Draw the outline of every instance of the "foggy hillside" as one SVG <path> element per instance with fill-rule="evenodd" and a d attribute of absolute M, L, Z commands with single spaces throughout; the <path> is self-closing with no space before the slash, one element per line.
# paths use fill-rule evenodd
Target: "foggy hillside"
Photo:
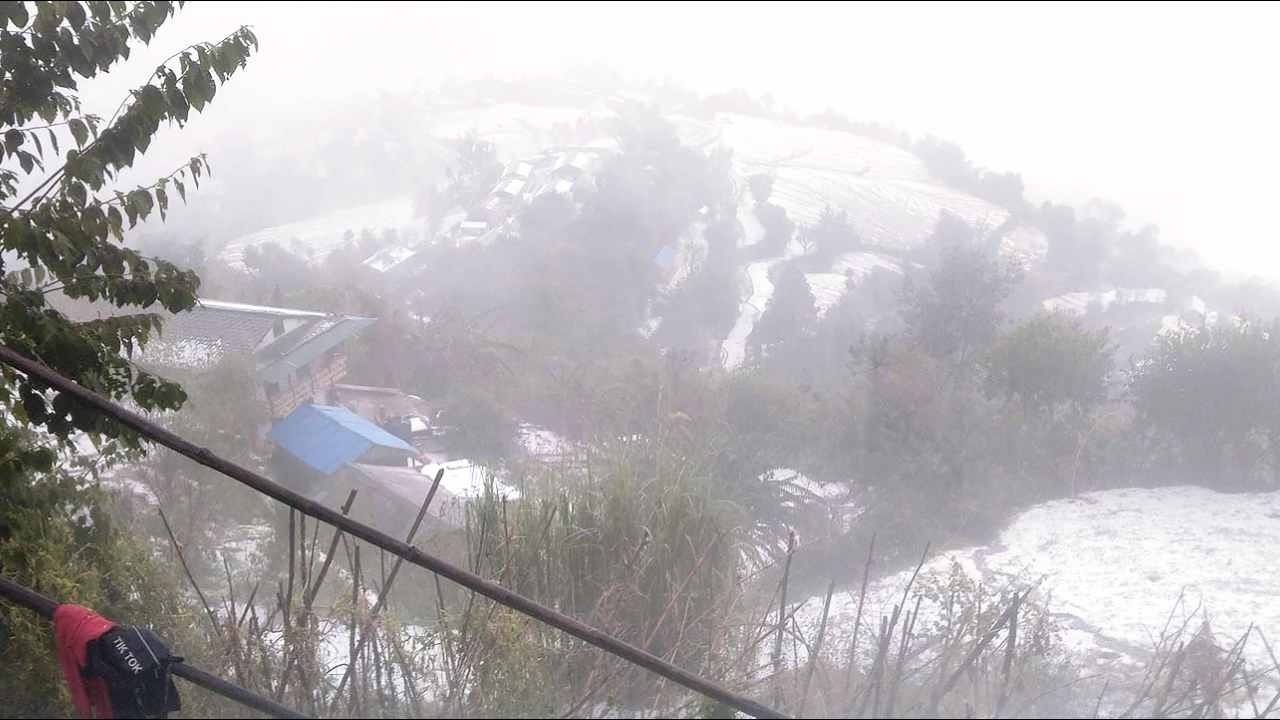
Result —
<path fill-rule="evenodd" d="M 128 76 L 124 42 L 148 59 L 185 10 L 168 4 L 10 3 L 0 9 L 3 380 L 0 384 L 0 598 L 0 716 L 70 714 L 52 628 L 9 583 L 155 630 L 182 659 L 245 690 L 214 695 L 179 682 L 184 715 L 234 717 L 249 696 L 312 716 L 1266 717 L 1280 701 L 1275 559 L 1280 553 L 1280 289 L 1261 260 L 1252 280 L 1212 263 L 1214 237 L 1192 243 L 1078 184 L 1059 199 L 1012 167 L 992 168 L 938 131 L 802 101 L 786 87 L 721 88 L 593 66 L 553 74 L 530 52 L 507 73 L 473 73 L 510 13 L 455 54 L 456 72 L 386 76 L 297 100 L 312 70 L 274 97 L 236 93 L 270 37 L 247 28 L 172 56 L 113 116 L 84 115 L 73 80 Z M 399 54 L 400 28 L 386 30 L 386 59 Z M 539 49 L 580 38 L 562 26 Z M 196 137 L 200 155 L 187 158 L 177 137 Z M 314 33 L 326 14 L 299 18 Z M 115 403 L 89 401 L 70 382 Z"/>

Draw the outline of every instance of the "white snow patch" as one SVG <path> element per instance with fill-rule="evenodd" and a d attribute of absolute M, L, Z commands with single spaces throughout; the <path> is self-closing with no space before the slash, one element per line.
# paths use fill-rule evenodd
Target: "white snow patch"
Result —
<path fill-rule="evenodd" d="M 764 239 L 766 231 L 753 211 L 740 204 L 738 207 L 737 218 L 743 229 L 743 236 L 739 243 L 739 247 L 752 246 Z"/>
<path fill-rule="evenodd" d="M 846 292 L 848 277 L 839 273 L 812 273 L 804 275 L 815 298 L 815 304 L 819 317 L 823 315 L 831 308 L 837 305 Z"/>
<path fill-rule="evenodd" d="M 682 142 L 700 147 L 715 142 L 733 149 L 734 166 L 742 176 L 769 171 L 775 179 L 770 202 L 784 208 L 792 220 L 800 224 L 816 223 L 827 206 L 847 212 L 861 236 L 869 243 L 891 247 L 912 247 L 930 236 L 943 209 L 986 233 L 997 234 L 1010 215 L 1007 210 L 945 186 L 930 176 L 920 157 L 895 146 L 866 136 L 720 112 L 713 121 L 686 117 L 670 117 L 679 129 Z M 1042 257 L 1048 245 L 1042 233 L 1033 228 L 1020 227 L 1002 235 L 1004 252 L 1032 260 Z"/>
<path fill-rule="evenodd" d="M 898 274 L 903 272 L 902 266 L 898 260 L 890 256 L 876 253 L 864 252 L 850 252 L 837 257 L 831 271 L 843 274 L 849 274 L 860 279 L 871 273 L 877 266 Z"/>
<path fill-rule="evenodd" d="M 526 423 L 519 426 L 518 439 L 521 445 L 532 458 L 544 462 L 558 462 L 574 456 L 578 452 L 573 442 L 550 430 Z"/>
<path fill-rule="evenodd" d="M 265 560 L 265 549 L 274 536 L 274 531 L 269 524 L 246 524 L 228 528 L 217 543 L 217 555 L 221 557 L 225 556 L 233 570 L 248 573 L 254 569 L 262 567 Z"/>
<path fill-rule="evenodd" d="M 1135 289 L 1122 289 L 1094 292 L 1077 292 L 1060 295 L 1043 301 L 1042 306 L 1050 312 L 1061 312 L 1073 315 L 1085 315 L 1092 303 L 1097 303 L 1104 312 L 1114 303 L 1126 304 L 1133 303 L 1162 304 L 1167 301 L 1167 293 L 1161 288 Z"/>
<path fill-rule="evenodd" d="M 300 245 L 308 262 L 319 262 L 345 242 L 346 233 L 350 231 L 358 237 L 362 230 L 377 232 L 389 229 L 406 230 L 418 225 L 425 227 L 425 220 L 415 223 L 412 199 L 408 196 L 341 210 L 302 221 L 265 229 L 232 240 L 222 251 L 222 257 L 233 267 L 242 268 L 245 248 L 273 241 L 290 252 L 296 252 L 299 248 L 294 246 L 294 239 Z"/>
<path fill-rule="evenodd" d="M 725 369 L 732 370 L 740 366 L 745 359 L 745 344 L 759 318 L 763 313 L 773 292 L 774 287 L 768 276 L 769 270 L 779 260 L 775 259 L 751 263 L 747 269 L 752 285 L 752 293 L 749 299 L 743 304 L 737 321 L 722 346 L 723 362 Z"/>
<path fill-rule="evenodd" d="M 395 267 L 416 254 L 414 250 L 401 246 L 392 246 L 381 250 L 364 261 L 363 265 L 377 272 L 383 273 Z"/>
<path fill-rule="evenodd" d="M 432 479 L 442 467 L 445 472 L 440 485 L 455 497 L 460 499 L 480 497 L 484 495 L 486 478 L 493 474 L 493 484 L 496 491 L 501 495 L 513 498 L 519 497 L 519 491 L 498 479 L 496 473 L 489 469 L 466 459 L 460 459 L 436 463 L 428 463 L 419 470 L 424 475 Z"/>
<path fill-rule="evenodd" d="M 1274 572 L 1280 552 L 1280 492 L 1227 494 L 1193 486 L 1152 489 L 1131 488 L 1092 493 L 1038 505 L 1017 516 L 993 546 L 970 548 L 934 557 L 924 565 L 918 584 L 946 577 L 955 561 L 967 575 L 991 589 L 1038 586 L 1035 596 L 1063 628 L 1062 647 L 1086 665 L 1115 655 L 1128 664 L 1145 662 L 1172 614 L 1175 627 L 1200 608 L 1189 628 L 1193 632 L 1206 616 L 1219 642 L 1229 644 L 1241 638 L 1252 623 L 1270 638 L 1280 637 L 1280 573 Z M 911 570 L 876 581 L 870 584 L 862 622 L 872 628 L 900 602 Z M 833 597 L 827 635 L 830 648 L 849 648 L 857 606 L 857 587 Z M 813 638 L 819 625 L 823 597 L 808 598 L 796 616 L 807 637 Z M 1258 668 L 1271 667 L 1265 647 L 1255 639 L 1246 646 L 1246 658 Z M 921 624 L 940 620 L 938 604 L 928 600 L 922 606 Z"/>

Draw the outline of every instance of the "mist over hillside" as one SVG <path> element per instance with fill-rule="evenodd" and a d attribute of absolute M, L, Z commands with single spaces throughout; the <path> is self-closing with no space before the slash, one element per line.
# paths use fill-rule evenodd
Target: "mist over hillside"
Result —
<path fill-rule="evenodd" d="M 691 67 L 688 82 L 596 66 L 551 73 L 520 36 L 480 61 L 518 8 L 467 44 L 430 27 L 422 59 L 452 48 L 465 72 L 355 73 L 376 52 L 354 38 L 331 92 L 315 91 L 312 67 L 275 98 L 235 90 L 260 48 L 250 28 L 173 55 L 111 116 L 84 114 L 117 77 L 159 51 L 159 31 L 181 8 L 165 4 L 10 3 L 0 8 L 1 339 L 18 359 L 45 365 L 155 425 L 141 425 L 9 360 L 0 382 L 0 574 L 7 580 L 155 630 L 190 663 L 312 716 L 654 717 L 799 716 L 1266 717 L 1280 701 L 1273 563 L 1280 471 L 1280 284 L 1264 266 L 1248 281 L 1197 252 L 1100 193 L 1043 198 L 1015 167 L 989 168 L 944 135 L 887 119 L 781 102 L 789 87 L 706 91 L 708 69 Z M 0 602 L 0 676 L 19 679 L 0 716 L 69 713 L 50 627 Z M 405 20 L 384 33 L 384 64 L 401 55 L 410 11 L 374 8 L 365 21 Z M 193 715 L 233 716 L 235 699 L 194 696 Z M 506 53 L 526 59 L 508 73 L 479 73 Z M 327 15 L 319 10 L 298 20 L 318 37 Z M 554 42 L 599 42 L 564 25 Z M 346 527 L 377 529 L 431 557 Z M 82 96 L 72 76 L 102 83 Z M 201 449 L 176 453 L 172 433 Z"/>

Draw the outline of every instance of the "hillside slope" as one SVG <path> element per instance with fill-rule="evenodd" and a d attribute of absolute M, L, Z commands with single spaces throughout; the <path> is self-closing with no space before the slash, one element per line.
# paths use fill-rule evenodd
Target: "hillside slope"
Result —
<path fill-rule="evenodd" d="M 1280 492 L 1228 494 L 1193 486 L 1152 489 L 1128 488 L 1085 494 L 1032 507 L 1013 519 L 994 544 L 942 553 L 925 562 L 914 588 L 955 586 L 949 576 L 954 567 L 994 595 L 1034 587 L 1033 600 L 1045 606 L 1049 617 L 1059 627 L 1058 648 L 1089 670 L 1135 672 L 1149 659 L 1164 635 L 1185 625 L 1194 634 L 1207 621 L 1217 642 L 1227 648 L 1251 631 L 1255 634 L 1243 649 L 1246 660 L 1265 672 L 1273 662 L 1257 631 L 1271 642 L 1280 637 L 1280 577 L 1274 572 L 1275 558 L 1280 557 Z M 900 601 L 913 572 L 905 571 L 874 581 L 869 587 L 862 621 L 864 639 Z M 858 587 L 847 588 L 833 597 L 827 631 L 833 653 L 848 653 L 858 609 Z M 813 597 L 799 604 L 798 621 L 812 638 L 820 621 L 823 597 Z M 936 595 L 922 603 L 920 628 L 941 621 L 942 608 Z M 1280 679 L 1270 672 L 1261 681 L 1280 690 Z"/>

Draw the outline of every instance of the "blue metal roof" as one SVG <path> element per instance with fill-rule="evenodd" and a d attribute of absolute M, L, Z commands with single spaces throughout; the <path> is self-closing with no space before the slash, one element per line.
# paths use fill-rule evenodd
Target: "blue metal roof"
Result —
<path fill-rule="evenodd" d="M 651 261 L 664 271 L 670 268 L 676 259 L 677 251 L 670 246 L 664 245 L 656 252 Z"/>
<path fill-rule="evenodd" d="M 344 464 L 358 460 L 375 445 L 415 453 L 415 448 L 371 422 L 341 407 L 326 406 L 307 403 L 301 405 L 273 425 L 268 436 L 276 443 L 308 465 L 328 476 Z"/>

